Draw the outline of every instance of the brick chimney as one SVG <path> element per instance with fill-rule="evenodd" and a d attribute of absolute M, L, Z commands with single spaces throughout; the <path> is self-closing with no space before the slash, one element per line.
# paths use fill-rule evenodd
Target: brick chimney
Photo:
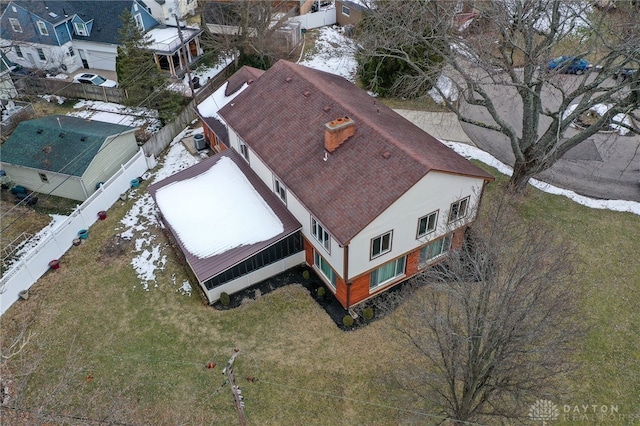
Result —
<path fill-rule="evenodd" d="M 325 148 L 328 152 L 332 152 L 345 142 L 347 139 L 355 134 L 355 123 L 350 117 L 340 117 L 325 124 L 325 140 L 324 142 Z"/>

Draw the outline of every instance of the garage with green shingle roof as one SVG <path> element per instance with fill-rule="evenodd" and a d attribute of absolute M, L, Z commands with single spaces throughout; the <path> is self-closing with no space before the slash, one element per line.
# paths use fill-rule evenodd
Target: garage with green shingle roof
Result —
<path fill-rule="evenodd" d="M 105 182 L 124 164 L 134 156 L 138 149 L 135 137 L 136 128 L 127 126 L 61 115 L 54 115 L 21 122 L 0 149 L 0 160 L 3 169 L 14 184 L 22 186 L 32 191 L 83 201 L 95 191 L 100 182 Z"/>

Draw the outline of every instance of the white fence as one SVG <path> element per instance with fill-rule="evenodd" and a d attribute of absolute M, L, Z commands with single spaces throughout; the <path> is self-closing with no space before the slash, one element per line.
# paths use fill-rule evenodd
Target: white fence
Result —
<path fill-rule="evenodd" d="M 335 6 L 331 8 L 326 10 L 321 10 L 317 12 L 312 13 L 308 13 L 303 15 L 293 17 L 289 20 L 294 20 L 301 23 L 302 28 L 307 29 L 312 29 L 335 24 L 337 22 L 336 17 L 336 11 Z"/>
<path fill-rule="evenodd" d="M 49 262 L 60 258 L 73 244 L 73 240 L 76 239 L 80 230 L 87 229 L 98 220 L 98 212 L 108 210 L 130 187 L 132 180 L 140 176 L 149 169 L 155 167 L 155 161 L 154 157 L 147 158 L 141 148 L 136 155 L 84 202 L 62 223 L 44 237 L 0 278 L 0 316 L 19 298 L 20 291 L 27 290 L 43 275 L 50 269 Z"/>

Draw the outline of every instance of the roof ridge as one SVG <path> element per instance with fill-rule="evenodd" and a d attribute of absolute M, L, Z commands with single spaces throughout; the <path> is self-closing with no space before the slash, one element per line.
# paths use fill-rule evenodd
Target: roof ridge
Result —
<path fill-rule="evenodd" d="M 359 120 L 374 129 L 376 133 L 382 136 L 384 140 L 389 142 L 395 147 L 407 153 L 413 159 L 426 166 L 425 174 L 430 170 L 435 169 L 434 164 L 428 161 L 425 157 L 420 155 L 412 148 L 398 140 L 389 129 L 390 126 L 382 126 L 374 120 L 370 119 L 369 114 L 360 113 L 352 109 L 350 105 L 341 98 L 334 96 L 332 91 L 325 86 L 318 83 L 316 79 L 312 79 L 304 78 L 299 71 L 303 67 L 313 73 L 321 73 L 333 77 L 341 78 L 350 84 L 354 84 L 342 76 L 324 71 L 315 69 L 298 64 L 293 63 L 285 60 L 280 60 L 288 63 L 290 69 L 291 69 L 324 94 L 338 104 L 342 109 L 350 111 L 351 118 L 355 118 L 356 124 Z M 379 117 L 381 108 L 385 110 L 395 118 L 403 120 L 420 130 L 429 137 L 433 138 L 433 136 L 421 129 L 386 105 L 377 103 L 375 97 L 371 97 L 373 101 L 372 106 L 376 105 L 376 110 Z"/>

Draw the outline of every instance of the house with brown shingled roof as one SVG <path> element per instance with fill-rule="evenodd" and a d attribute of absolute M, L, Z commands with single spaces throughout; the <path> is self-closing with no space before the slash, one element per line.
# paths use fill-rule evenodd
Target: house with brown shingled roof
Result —
<path fill-rule="evenodd" d="M 393 287 L 440 260 L 452 249 L 461 246 L 465 231 L 475 218 L 484 187 L 494 177 L 461 156 L 342 77 L 281 60 L 246 86 L 237 96 L 217 113 L 227 132 L 228 144 L 299 223 L 304 261 L 314 269 L 345 308 L 349 308 Z M 212 304 L 227 284 L 215 279 L 200 282 Z M 241 280 L 243 273 L 239 270 L 237 275 L 228 274 L 228 282 Z"/>

